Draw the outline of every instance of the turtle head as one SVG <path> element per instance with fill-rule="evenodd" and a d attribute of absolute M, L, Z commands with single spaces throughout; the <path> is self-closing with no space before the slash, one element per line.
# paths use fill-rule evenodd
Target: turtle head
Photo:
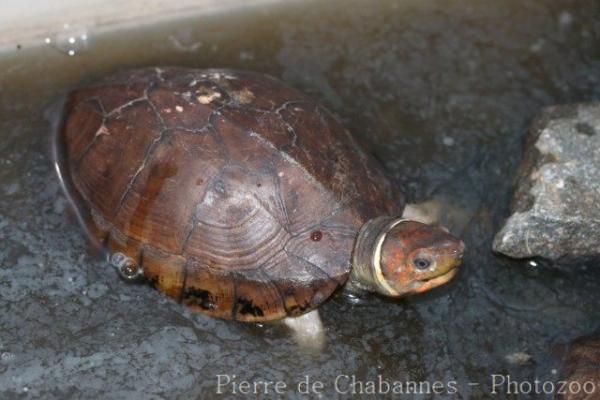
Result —
<path fill-rule="evenodd" d="M 445 228 L 397 218 L 381 217 L 370 221 L 362 228 L 356 243 L 353 259 L 353 277 L 360 287 L 388 296 L 397 297 L 424 292 L 448 282 L 455 276 L 462 259 L 464 250 L 464 243 L 449 233 Z"/>

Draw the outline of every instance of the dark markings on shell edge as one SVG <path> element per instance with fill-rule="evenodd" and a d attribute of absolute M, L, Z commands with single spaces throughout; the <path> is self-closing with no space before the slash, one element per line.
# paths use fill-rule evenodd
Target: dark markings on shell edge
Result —
<path fill-rule="evenodd" d="M 233 282 L 234 294 L 233 298 L 232 315 L 232 320 L 238 320 L 237 315 L 239 311 L 239 314 L 244 316 L 249 314 L 255 317 L 259 316 L 260 317 L 264 317 L 264 311 L 259 307 L 254 305 L 251 299 L 244 298 L 238 295 L 238 288 L 239 276 L 234 273 L 231 276 Z"/>
<path fill-rule="evenodd" d="M 156 290 L 158 290 L 158 286 L 157 288 L 158 282 L 158 278 L 159 277 L 155 276 L 151 278 L 146 278 L 148 283 L 150 287 Z"/>
<path fill-rule="evenodd" d="M 231 316 L 232 320 L 236 321 L 237 320 L 236 316 L 237 314 L 238 302 L 238 297 L 237 293 L 238 289 L 238 282 L 236 274 L 232 273 L 233 274 L 230 274 L 233 285 L 233 300 L 232 305 Z"/>
<path fill-rule="evenodd" d="M 190 263 L 188 259 L 184 264 L 183 269 L 183 276 L 181 290 L 180 295 L 178 301 L 180 303 L 182 303 L 185 295 L 186 295 L 186 287 L 188 275 L 188 267 Z M 193 290 L 193 288 L 190 289 Z"/>
<path fill-rule="evenodd" d="M 313 306 L 310 301 L 305 301 L 302 305 L 298 304 L 293 305 L 289 308 L 286 302 L 286 299 L 291 298 L 297 299 L 294 290 L 289 288 L 285 289 L 279 287 L 279 283 L 273 279 L 273 286 L 276 290 L 281 300 L 283 308 L 288 316 L 298 316 L 311 309 Z M 263 272 L 268 279 L 270 279 L 268 275 Z"/>
<path fill-rule="evenodd" d="M 102 238 L 101 243 L 102 247 L 105 249 L 107 248 L 107 244 L 109 241 L 112 231 L 112 224 L 110 224 L 110 229 L 108 229 L 106 235 Z"/>
<path fill-rule="evenodd" d="M 216 306 L 211 299 L 212 293 L 208 290 L 193 288 L 194 287 L 182 291 L 182 298 L 186 299 L 191 299 L 195 300 L 195 304 L 203 309 L 208 310 L 212 310 L 216 308 Z"/>
<path fill-rule="evenodd" d="M 297 316 L 302 314 L 313 307 L 311 305 L 309 302 L 306 302 L 302 305 L 295 305 L 286 310 L 290 316 Z"/>
<path fill-rule="evenodd" d="M 265 315 L 263 311 L 260 307 L 256 306 L 254 306 L 252 300 L 250 299 L 241 298 L 237 298 L 236 301 L 241 307 L 239 310 L 239 314 L 245 315 L 250 314 L 256 317 L 257 316 L 261 317 Z"/>

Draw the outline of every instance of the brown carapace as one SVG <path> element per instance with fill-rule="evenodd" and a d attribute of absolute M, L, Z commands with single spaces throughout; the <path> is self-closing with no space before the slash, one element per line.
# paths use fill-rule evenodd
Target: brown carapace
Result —
<path fill-rule="evenodd" d="M 262 321 L 300 315 L 318 306 L 349 278 L 356 236 L 367 221 L 380 216 L 401 216 L 404 205 L 403 196 L 384 175 L 380 167 L 366 154 L 333 115 L 311 99 L 271 77 L 255 73 L 229 70 L 198 70 L 179 68 L 149 68 L 118 73 L 69 95 L 58 145 L 61 151 L 58 164 L 76 206 L 93 241 L 107 248 L 112 263 L 128 276 L 142 275 L 163 293 L 196 310 L 217 317 L 247 321 Z M 392 260 L 382 258 L 382 273 L 392 275 L 398 272 L 387 267 Z"/>

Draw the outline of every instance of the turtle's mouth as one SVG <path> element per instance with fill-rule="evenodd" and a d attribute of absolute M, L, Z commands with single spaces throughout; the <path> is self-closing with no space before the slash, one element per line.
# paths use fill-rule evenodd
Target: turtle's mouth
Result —
<path fill-rule="evenodd" d="M 424 292 L 436 287 L 443 285 L 450 281 L 458 272 L 458 268 L 454 267 L 445 273 L 432 278 L 428 278 L 419 280 L 419 284 L 417 288 L 416 287 L 416 292 Z"/>

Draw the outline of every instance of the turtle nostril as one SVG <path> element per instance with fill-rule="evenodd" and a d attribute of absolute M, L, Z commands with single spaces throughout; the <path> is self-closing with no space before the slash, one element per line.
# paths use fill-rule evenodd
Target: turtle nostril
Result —
<path fill-rule="evenodd" d="M 465 254 L 464 253 L 466 247 L 463 241 L 460 241 L 460 250 L 459 250 L 461 254 Z"/>
<path fill-rule="evenodd" d="M 454 254 L 458 257 L 457 258 L 462 260 L 463 256 L 464 258 L 465 245 L 463 241 L 460 241 L 459 244 L 458 248 L 454 250 Z"/>

